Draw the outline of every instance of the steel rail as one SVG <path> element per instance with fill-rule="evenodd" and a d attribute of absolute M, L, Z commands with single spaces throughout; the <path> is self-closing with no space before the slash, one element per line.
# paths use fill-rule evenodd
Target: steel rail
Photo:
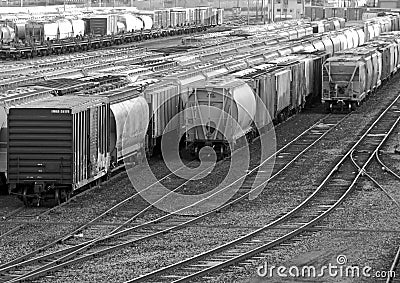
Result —
<path fill-rule="evenodd" d="M 37 270 L 28 273 L 23 276 L 16 278 L 12 282 L 28 278 L 32 278 L 45 273 L 56 270 L 72 263 L 86 259 L 93 256 L 111 251 L 142 240 L 151 238 L 178 229 L 196 221 L 198 221 L 209 215 L 229 206 L 230 206 L 248 196 L 253 191 L 250 191 L 236 199 L 215 210 L 211 211 L 210 212 L 188 220 L 179 224 L 162 230 L 152 234 L 148 235 L 113 246 L 97 252 L 85 255 L 63 263 L 62 260 L 67 260 L 78 253 L 74 251 L 67 255 L 63 256 L 61 260 L 54 261 L 48 264 L 46 269 L 41 268 Z M 93 241 L 84 246 L 81 246 L 79 251 L 82 251 L 100 242 L 106 241 L 112 238 L 119 237 L 141 228 L 168 218 L 181 210 L 173 212 L 173 214 L 167 215 L 140 225 L 115 233 L 104 238 Z M 341 122 L 349 116 L 349 114 L 342 117 L 334 124 L 330 124 L 328 129 L 324 133 L 316 134 L 318 137 L 298 154 L 282 168 L 271 177 L 268 181 L 276 177 L 290 165 L 326 135 Z M 327 115 L 283 147 L 278 151 L 268 158 L 268 160 L 293 144 L 307 133 L 317 128 L 321 125 L 322 121 L 332 115 Z M 253 173 L 264 164 L 267 160 L 255 168 L 244 175 L 244 177 Z M 33 260 L 42 260 L 45 258 L 41 257 Z M 222 191 L 219 191 L 211 196 L 214 196 Z M 198 202 L 203 202 L 209 198 L 200 201 Z"/>
<path fill-rule="evenodd" d="M 390 268 L 388 273 L 388 277 L 387 278 L 386 283 L 393 283 L 396 277 L 396 273 L 395 273 L 397 269 L 398 265 L 400 261 L 400 247 L 399 247 L 396 253 Z"/>
<path fill-rule="evenodd" d="M 334 167 L 315 191 L 305 200 L 301 204 L 285 215 L 264 227 L 226 244 L 188 259 L 179 262 L 125 282 L 149 282 L 153 277 L 172 272 L 180 267 L 189 265 L 194 262 L 198 262 L 207 257 L 219 252 L 226 250 L 247 240 L 264 231 L 270 227 L 287 219 L 292 216 L 302 208 L 309 204 L 312 199 L 322 190 L 334 174 L 338 172 L 339 168 L 345 161 L 349 159 L 357 147 L 367 136 L 389 110 L 399 100 L 400 94 L 385 110 Z M 277 245 L 301 233 L 306 229 L 319 221 L 335 209 L 345 198 L 352 190 L 370 162 L 373 158 L 375 154 L 384 143 L 400 120 L 399 116 L 390 129 L 386 132 L 385 136 L 364 164 L 360 169 L 348 188 L 328 209 L 307 223 L 292 231 L 278 238 L 252 250 L 246 252 L 227 260 L 221 260 L 221 262 L 194 273 L 183 275 L 178 279 L 171 282 L 186 282 L 198 277 L 220 269 L 251 257 L 259 253 Z M 190 273 L 187 268 L 185 273 Z M 180 276 L 175 275 L 175 278 Z"/>
<path fill-rule="evenodd" d="M 39 254 L 56 245 L 63 242 L 72 237 L 81 231 L 87 228 L 91 225 L 95 223 L 100 219 L 119 208 L 120 207 L 140 195 L 138 192 L 135 193 L 114 205 L 110 208 L 95 217 L 89 221 L 76 228 L 71 232 L 39 248 L 27 254 L 17 258 L 4 264 L 0 265 L 0 272 L 8 270 L 10 266 L 15 266 L 22 262 L 31 262 L 27 259 L 34 257 Z M 125 170 L 113 176 L 108 180 L 105 181 L 94 187 L 89 190 L 85 190 L 84 193 L 88 192 L 93 189 L 99 186 L 103 186 L 112 181 L 113 181 L 125 173 Z M 172 172 L 169 173 L 160 179 L 156 182 L 144 189 L 145 190 L 149 189 L 160 182 L 173 175 L 186 166 L 181 166 L 181 167 Z M 91 241 L 88 241 L 81 244 L 59 251 L 53 253 L 56 255 L 75 250 L 85 245 Z M 60 206 L 52 208 L 49 211 L 53 210 L 67 204 L 71 199 L 66 202 L 62 203 Z M 0 238 L 6 235 L 7 234 L 2 234 Z M 23 228 L 22 224 L 21 226 L 16 228 Z"/>

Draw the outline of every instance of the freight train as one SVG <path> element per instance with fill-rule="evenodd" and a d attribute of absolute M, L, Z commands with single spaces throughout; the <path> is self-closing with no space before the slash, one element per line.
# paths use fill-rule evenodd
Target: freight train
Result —
<path fill-rule="evenodd" d="M 186 140 L 187 146 L 196 156 L 204 145 L 212 146 L 222 156 L 229 155 L 233 147 L 245 137 L 254 136 L 254 132 L 261 130 L 274 121 L 281 121 L 289 115 L 302 109 L 307 102 L 321 96 L 323 82 L 325 99 L 333 99 L 325 89 L 336 90 L 328 72 L 323 81 L 322 64 L 327 60 L 323 68 L 330 66 L 331 62 L 340 61 L 331 75 L 337 74 L 339 70 L 343 69 L 344 62 L 335 58 L 327 59 L 329 57 L 340 52 L 347 53 L 364 50 L 364 56 L 369 58 L 358 58 L 352 60 L 365 62 L 365 73 L 358 73 L 358 69 L 354 67 L 341 71 L 336 79 L 345 85 L 349 89 L 351 94 L 353 84 L 350 78 L 365 80 L 364 87 L 368 89 L 374 87 L 380 72 L 379 57 L 368 50 L 371 46 L 357 48 L 361 44 L 379 36 L 381 31 L 399 30 L 399 17 L 394 16 L 388 21 L 383 20 L 378 24 L 378 28 L 350 29 L 342 32 L 342 37 L 338 33 L 323 36 L 316 40 L 304 40 L 301 44 L 300 54 L 293 55 L 297 49 L 295 44 L 286 47 L 281 44 L 275 55 L 269 59 L 263 60 L 265 64 L 245 69 L 235 73 L 228 73 L 228 79 L 218 79 L 207 82 L 204 86 L 191 88 L 186 106 L 191 111 L 185 111 L 185 129 L 189 129 L 186 133 Z M 389 36 L 392 48 L 373 42 L 372 46 L 377 44 L 382 48 L 386 47 L 393 53 L 386 53 L 387 58 L 392 58 L 393 71 L 395 65 L 394 58 L 400 57 L 399 40 L 393 36 Z M 226 127 L 230 120 L 223 118 L 214 107 L 220 107 L 222 111 L 226 111 L 237 121 L 240 128 Z M 263 108 L 260 103 L 264 104 L 269 111 L 269 116 L 253 110 Z M 346 73 L 346 78 L 341 82 L 342 73 Z M 208 121 L 206 126 L 199 120 Z M 284 53 L 288 47 L 292 52 Z M 330 78 L 330 82 L 326 84 L 326 77 Z M 259 99 L 250 99 L 256 95 Z M 221 108 L 229 106 L 228 110 Z M 375 69 L 372 65 L 375 60 Z M 313 53 L 312 49 L 319 51 Z M 346 97 L 350 96 L 346 91 Z"/>
<path fill-rule="evenodd" d="M 323 72 L 323 89 L 322 102 L 326 104 L 330 112 L 335 107 L 340 107 L 342 111 L 347 108 L 351 110 L 357 106 L 381 85 L 381 83 L 397 72 L 398 67 L 400 67 L 400 34 L 397 32 L 390 32 L 378 37 L 367 45 L 342 51 L 330 58 L 324 63 Z"/>
<path fill-rule="evenodd" d="M 358 21 L 367 20 L 368 18 L 372 18 L 376 17 L 385 13 L 390 13 L 392 9 L 388 8 L 362 7 L 334 7 L 312 6 L 305 6 L 305 17 L 309 18 L 312 20 L 320 20 L 325 18 L 336 17 L 344 18 L 347 21 Z"/>
<path fill-rule="evenodd" d="M 209 7 L 198 7 L 183 9 L 174 8 L 167 10 L 154 11 L 151 15 L 141 14 L 93 14 L 80 19 L 71 19 L 63 18 L 50 21 L 34 21 L 10 23 L 5 22 L 0 29 L 0 59 L 8 59 L 31 58 L 37 56 L 46 56 L 52 54 L 59 54 L 82 51 L 148 39 L 203 31 L 208 28 L 223 24 L 223 10 Z"/>
<path fill-rule="evenodd" d="M 399 17 L 389 16 L 374 20 L 371 25 L 378 25 L 378 30 L 365 28 L 352 28 L 306 37 L 296 41 L 282 41 L 278 35 L 268 44 L 261 44 L 263 40 L 252 42 L 260 48 L 247 48 L 252 45 L 241 45 L 242 53 L 228 49 L 204 53 L 195 50 L 191 57 L 211 59 L 215 64 L 196 63 L 192 66 L 178 66 L 168 72 L 162 70 L 148 74 L 130 84 L 112 82 L 108 84 L 112 90 L 98 92 L 85 88 L 75 91 L 71 90 L 61 97 L 47 96 L 40 98 L 32 95 L 30 100 L 7 106 L 7 120 L 7 175 L 10 191 L 20 196 L 26 204 L 42 200 L 46 195 L 55 196 L 58 201 L 64 200 L 74 191 L 104 178 L 126 158 L 131 162 L 139 162 L 145 151 L 154 146 L 165 131 L 183 131 L 189 149 L 197 150 L 207 143 L 219 148 L 223 155 L 230 153 L 229 142 L 235 143 L 248 134 L 254 134 L 253 121 L 257 118 L 264 127 L 300 110 L 308 100 L 321 92 L 322 75 L 321 66 L 324 59 L 331 54 L 367 41 L 389 27 L 399 30 Z M 167 130 L 167 125 L 177 113 L 194 103 L 205 103 L 197 100 L 193 92 L 208 93 L 207 84 L 216 89 L 226 89 L 228 94 L 236 93 L 238 100 L 245 95 L 251 97 L 257 95 L 269 110 L 271 119 L 256 110 L 260 108 L 250 98 L 248 103 L 252 110 L 242 125 L 245 131 L 233 132 L 227 137 L 198 134 L 212 130 L 213 123 L 191 131 L 193 120 L 181 118 Z M 199 113 L 218 126 L 219 121 L 205 113 Z M 236 60 L 230 61 L 222 60 L 228 54 L 234 54 Z M 220 93 L 214 92 L 216 99 L 221 97 Z M 132 124 L 127 124 L 127 117 L 132 119 Z M 198 83 L 202 83 L 203 87 L 193 87 Z M 306 53 L 287 56 L 295 52 Z M 239 115 L 244 109 L 237 107 Z M 121 148 L 122 143 L 127 145 L 126 149 Z M 228 76 L 228 80 L 220 79 Z"/>

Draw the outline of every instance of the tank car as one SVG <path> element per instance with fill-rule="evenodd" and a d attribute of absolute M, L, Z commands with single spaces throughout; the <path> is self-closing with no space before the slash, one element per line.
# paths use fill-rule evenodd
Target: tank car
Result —
<path fill-rule="evenodd" d="M 15 30 L 11 27 L 6 25 L 4 26 L 0 26 L 0 41 L 2 44 L 9 43 L 13 41 L 16 35 L 15 34 Z"/>

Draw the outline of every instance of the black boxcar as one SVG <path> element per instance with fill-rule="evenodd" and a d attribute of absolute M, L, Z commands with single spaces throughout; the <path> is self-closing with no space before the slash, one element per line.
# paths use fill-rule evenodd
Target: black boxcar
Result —
<path fill-rule="evenodd" d="M 21 196 L 24 202 L 28 204 L 35 200 L 39 201 L 48 195 L 55 196 L 57 202 L 67 199 L 71 192 L 96 180 L 107 174 L 109 169 L 108 139 L 109 127 L 109 105 L 106 98 L 94 98 L 90 96 L 63 96 L 61 97 L 54 97 L 14 107 L 10 109 L 8 117 L 8 179 L 10 186 L 10 191 Z"/>

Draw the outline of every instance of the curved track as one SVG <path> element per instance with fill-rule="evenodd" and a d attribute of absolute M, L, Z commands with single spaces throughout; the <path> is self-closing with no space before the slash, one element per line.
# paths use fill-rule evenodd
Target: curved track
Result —
<path fill-rule="evenodd" d="M 298 206 L 288 213 L 264 227 L 235 240 L 214 249 L 131 280 L 126 282 L 187 282 L 197 277 L 202 277 L 226 267 L 248 260 L 302 233 L 332 212 L 352 191 L 360 177 L 364 175 L 366 168 L 389 136 L 400 120 L 400 103 L 400 94 L 376 120 L 334 167 L 314 192 Z"/>
<path fill-rule="evenodd" d="M 396 253 L 389 271 L 388 270 L 388 274 L 389 274 L 387 278 L 386 283 L 396 283 L 400 282 L 399 270 L 398 266 L 400 261 L 400 247 L 399 247 Z"/>
<path fill-rule="evenodd" d="M 22 280 L 32 279 L 80 261 L 136 243 L 146 239 L 154 238 L 158 236 L 194 223 L 214 213 L 230 206 L 244 199 L 251 193 L 256 172 L 263 172 L 266 166 L 270 166 L 267 161 L 276 157 L 277 161 L 271 176 L 267 181 L 271 180 L 278 176 L 289 166 L 318 142 L 349 115 L 327 115 L 278 151 L 260 164 L 253 164 L 252 169 L 238 179 L 244 181 L 240 190 L 229 202 L 215 210 L 199 215 L 184 216 L 177 214 L 181 211 L 168 214 L 164 213 L 152 220 L 144 222 L 137 218 L 152 209 L 150 205 L 133 215 L 120 226 L 115 228 L 107 236 L 85 237 L 90 226 L 112 210 L 101 215 L 84 227 L 86 232 L 80 233 L 86 241 L 76 241 L 76 233 L 83 231 L 78 229 L 65 237 L 40 249 L 36 252 L 22 257 L 0 266 L 1 280 L 8 282 L 16 282 Z M 210 197 L 217 197 L 233 184 L 211 195 Z M 50 248 L 61 243 L 61 248 L 56 251 L 49 252 Z M 205 203 L 210 198 L 206 198 L 195 204 Z M 205 168 L 202 172 L 207 174 L 209 169 Z M 113 208 L 129 201 L 128 199 Z M 180 186 L 173 188 L 177 191 Z M 183 210 L 190 208 L 186 206 Z"/>

